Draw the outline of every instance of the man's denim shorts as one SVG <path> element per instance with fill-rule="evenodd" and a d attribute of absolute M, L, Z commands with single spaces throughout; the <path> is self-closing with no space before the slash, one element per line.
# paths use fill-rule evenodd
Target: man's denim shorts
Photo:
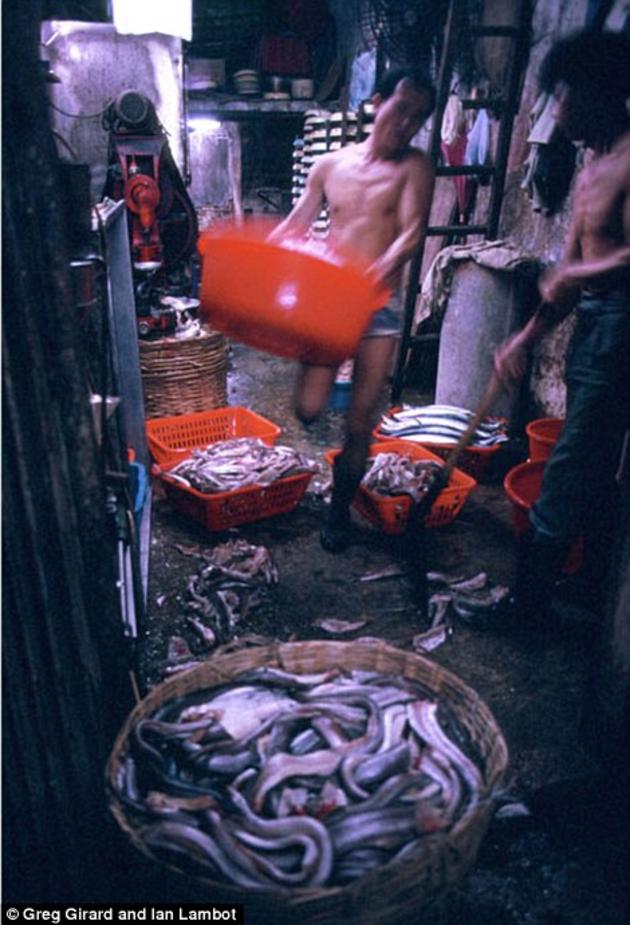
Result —
<path fill-rule="evenodd" d="M 375 312 L 363 337 L 386 336 L 391 336 L 400 337 L 403 324 L 403 315 L 404 311 L 403 302 L 400 291 L 398 290 L 392 293 L 388 304 Z"/>

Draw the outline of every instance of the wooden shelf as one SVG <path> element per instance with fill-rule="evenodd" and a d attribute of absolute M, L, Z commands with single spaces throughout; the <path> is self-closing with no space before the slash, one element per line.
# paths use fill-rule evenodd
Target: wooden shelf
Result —
<path fill-rule="evenodd" d="M 187 104 L 188 116 L 204 116 L 233 121 L 245 119 L 256 118 L 262 115 L 267 115 L 283 117 L 301 115 L 310 110 L 318 110 L 333 111 L 339 109 L 339 101 L 326 101 L 322 103 L 314 99 L 304 100 L 291 99 L 287 100 L 267 100 L 262 97 L 246 98 L 224 95 L 216 95 L 205 97 L 188 97 Z"/>

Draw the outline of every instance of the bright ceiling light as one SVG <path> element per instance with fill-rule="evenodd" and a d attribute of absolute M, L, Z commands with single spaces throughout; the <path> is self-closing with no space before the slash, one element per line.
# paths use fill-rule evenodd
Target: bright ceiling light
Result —
<path fill-rule="evenodd" d="M 144 34 L 156 32 L 175 36 L 190 42 L 192 38 L 192 0 L 136 0 L 112 0 L 113 23 L 119 33 Z"/>

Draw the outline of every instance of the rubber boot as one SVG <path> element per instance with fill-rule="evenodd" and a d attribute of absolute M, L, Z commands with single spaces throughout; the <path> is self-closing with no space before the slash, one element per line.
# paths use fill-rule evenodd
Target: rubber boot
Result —
<path fill-rule="evenodd" d="M 562 563 L 566 556 L 567 547 L 542 536 L 533 529 L 522 537 L 518 547 L 516 580 L 510 595 L 482 614 L 473 624 L 476 628 L 496 631 L 527 632 L 535 629 L 538 635 L 553 635 L 558 627 L 558 619 L 552 605 L 553 598 Z"/>
<path fill-rule="evenodd" d="M 326 520 L 320 531 L 320 543 L 323 549 L 329 552 L 336 553 L 345 550 L 351 541 L 352 531 L 350 512 L 350 506 L 362 477 L 362 471 L 358 473 L 349 471 L 348 467 L 344 464 L 342 457 L 336 457 L 333 467 L 333 488 L 330 506 Z"/>
<path fill-rule="evenodd" d="M 553 630 L 557 619 L 552 606 L 552 599 L 562 563 L 567 555 L 567 545 L 550 539 L 534 530 L 530 530 L 522 538 L 519 545 L 518 553 L 516 582 L 511 603 L 513 611 L 512 618 L 523 629 Z"/>
<path fill-rule="evenodd" d="M 600 624 L 603 618 L 606 601 L 611 566 L 610 553 L 614 543 L 614 533 L 596 533 L 594 537 L 587 534 L 584 538 L 582 564 L 578 571 L 563 577 L 558 586 L 558 598 L 581 612 L 583 618 L 595 624 Z M 610 523 L 614 523 L 613 516 Z"/>

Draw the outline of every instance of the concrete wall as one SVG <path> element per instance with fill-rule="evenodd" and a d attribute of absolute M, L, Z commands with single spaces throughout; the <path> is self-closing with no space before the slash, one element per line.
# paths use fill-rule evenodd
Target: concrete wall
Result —
<path fill-rule="evenodd" d="M 145 94 L 154 104 L 161 122 L 168 133 L 169 146 L 181 171 L 183 166 L 182 123 L 182 51 L 180 39 L 161 34 L 138 35 L 119 35 L 112 24 L 63 21 L 47 21 L 42 24 L 42 57 L 46 58 L 61 82 L 49 85 L 49 98 L 52 104 L 67 113 L 76 114 L 80 118 L 65 116 L 56 109 L 52 109 L 52 126 L 70 147 L 79 161 L 90 164 L 92 171 L 92 193 L 95 200 L 99 198 L 105 181 L 108 139 L 98 114 L 124 90 L 135 89 Z M 61 156 L 69 156 L 63 144 L 57 142 Z"/>
<path fill-rule="evenodd" d="M 238 123 L 226 121 L 219 122 L 215 119 L 198 115 L 191 115 L 188 120 L 189 132 L 191 184 L 188 191 L 194 206 L 211 206 L 223 208 L 231 202 L 238 213 L 240 209 L 241 199 L 241 143 Z"/>

